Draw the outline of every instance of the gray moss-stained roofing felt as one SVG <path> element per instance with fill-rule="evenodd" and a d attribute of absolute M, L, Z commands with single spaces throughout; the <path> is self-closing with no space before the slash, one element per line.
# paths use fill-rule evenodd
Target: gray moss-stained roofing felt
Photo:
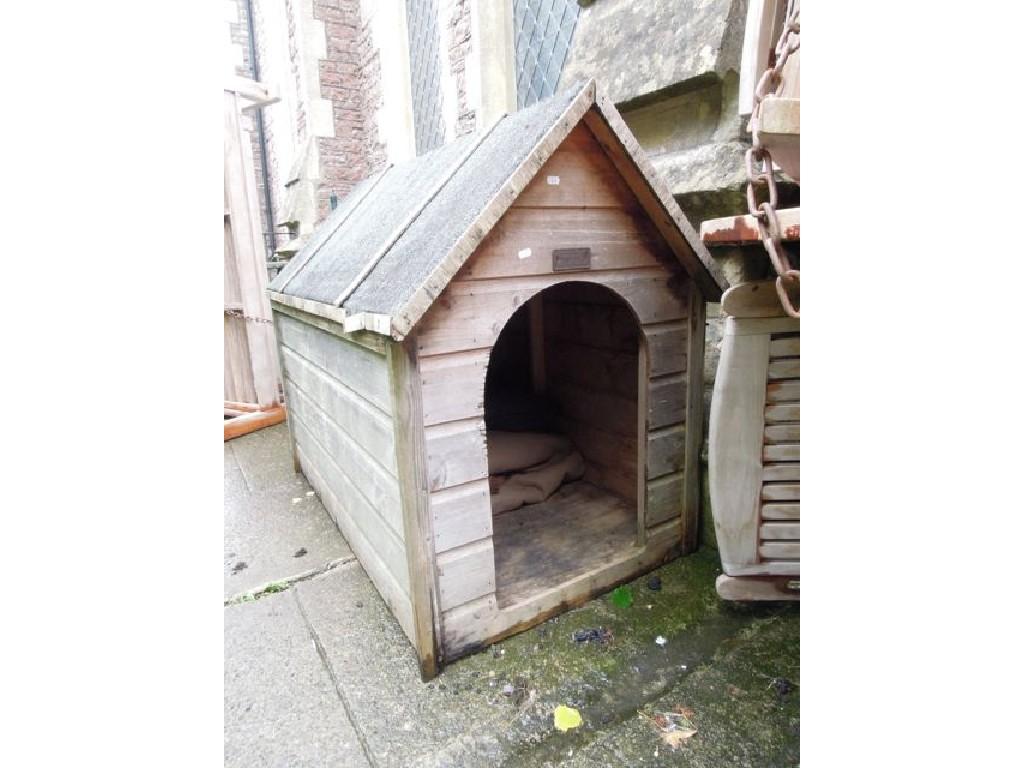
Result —
<path fill-rule="evenodd" d="M 341 306 L 348 312 L 393 313 L 409 297 L 447 253 L 497 191 L 579 93 L 584 82 L 559 95 L 503 118 L 467 159 L 467 154 L 486 129 L 472 133 L 409 161 L 391 167 L 355 187 L 316 232 L 315 236 L 269 286 L 270 290 L 334 305 L 361 272 L 398 235 L 386 254 Z M 425 205 L 422 211 L 404 233 L 398 231 L 411 215 Z M 447 177 L 451 177 L 431 201 L 428 197 Z"/>
<path fill-rule="evenodd" d="M 409 161 L 390 167 L 358 184 L 320 226 L 310 241 L 268 287 L 271 292 L 342 307 L 346 314 L 369 313 L 391 316 L 398 313 L 436 270 L 506 182 L 528 158 L 589 83 L 583 82 L 504 118 L 489 128 L 483 129 Z"/>
<path fill-rule="evenodd" d="M 582 87 L 582 82 L 579 87 L 505 117 L 493 130 L 425 208 L 421 214 L 381 261 L 373 273 L 374 280 L 364 281 L 345 305 L 347 310 L 389 313 L 398 309 L 427 278 L 433 269 L 447 254 L 502 185 L 514 172 L 568 107 Z"/>
<path fill-rule="evenodd" d="M 321 240 L 320 233 L 327 230 L 327 238 L 304 266 L 300 264 L 290 282 L 288 269 L 281 272 L 282 284 L 288 283 L 284 292 L 333 305 L 345 289 L 356 279 L 363 267 L 385 247 L 414 208 L 423 202 L 437 184 L 452 172 L 453 168 L 471 144 L 472 136 L 465 136 L 447 145 L 425 154 L 410 162 L 392 166 L 376 178 L 368 179 L 370 186 L 353 189 L 334 213 L 338 214 L 343 208 L 348 210 L 331 225 L 334 215 L 319 227 L 313 241 L 292 260 L 304 259 L 309 248 Z M 277 290 L 275 278 L 270 290 Z"/>

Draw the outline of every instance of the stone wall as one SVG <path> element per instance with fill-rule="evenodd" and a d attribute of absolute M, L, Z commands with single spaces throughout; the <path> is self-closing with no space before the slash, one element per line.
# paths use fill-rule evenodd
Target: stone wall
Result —
<path fill-rule="evenodd" d="M 701 220 L 734 212 L 743 206 L 744 155 L 749 143 L 737 111 L 738 74 L 747 0 L 599 0 L 581 9 L 573 42 L 559 83 L 562 88 L 581 77 L 598 77 L 690 220 L 697 226 Z"/>
<path fill-rule="evenodd" d="M 449 70 L 454 87 L 447 91 L 455 96 L 456 106 L 454 138 L 472 132 L 476 126 L 476 109 L 470 103 L 467 76 L 467 61 L 472 47 L 471 26 L 471 12 L 469 0 L 448 0 L 446 7 L 448 20 L 443 34 L 447 41 Z"/>

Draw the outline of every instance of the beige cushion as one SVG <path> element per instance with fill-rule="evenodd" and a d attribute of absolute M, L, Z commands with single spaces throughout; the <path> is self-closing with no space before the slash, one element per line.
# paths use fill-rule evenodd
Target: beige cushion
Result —
<path fill-rule="evenodd" d="M 515 509 L 525 504 L 538 503 L 546 499 L 565 482 L 581 478 L 585 469 L 583 458 L 568 439 L 562 436 L 536 433 L 489 432 L 488 437 L 492 513 L 498 513 Z"/>

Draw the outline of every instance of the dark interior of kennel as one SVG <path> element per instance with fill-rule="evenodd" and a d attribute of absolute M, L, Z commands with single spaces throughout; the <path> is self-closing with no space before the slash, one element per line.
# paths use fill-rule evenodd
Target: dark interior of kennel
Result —
<path fill-rule="evenodd" d="M 543 291 L 517 310 L 502 331 L 491 354 L 485 389 L 485 420 L 489 430 L 552 432 L 567 436 L 583 456 L 586 468 L 583 479 L 566 483 L 547 500 L 494 515 L 494 547 L 498 602 L 503 608 L 590 571 L 637 544 L 638 398 L 641 330 L 626 302 L 607 288 L 593 283 L 567 282 Z M 531 345 L 532 339 L 540 339 L 544 353 L 538 364 Z"/>

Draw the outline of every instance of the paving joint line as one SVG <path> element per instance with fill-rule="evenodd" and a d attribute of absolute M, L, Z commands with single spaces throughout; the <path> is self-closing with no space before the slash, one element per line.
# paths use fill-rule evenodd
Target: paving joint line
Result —
<path fill-rule="evenodd" d="M 339 567 L 355 562 L 357 558 L 353 555 L 334 559 L 317 568 L 302 572 L 298 574 L 271 581 L 249 590 L 237 594 L 224 600 L 224 606 L 245 603 L 257 600 L 270 594 L 275 594 L 285 591 L 295 584 L 306 581 L 327 573 Z"/>
<path fill-rule="evenodd" d="M 296 590 L 294 598 L 312 639 L 316 650 L 332 682 L 366 759 L 371 768 L 378 768 L 377 762 L 374 758 L 364 734 L 355 717 L 350 703 L 345 695 L 335 672 L 329 660 L 325 649 L 316 630 L 309 618 Z"/>

